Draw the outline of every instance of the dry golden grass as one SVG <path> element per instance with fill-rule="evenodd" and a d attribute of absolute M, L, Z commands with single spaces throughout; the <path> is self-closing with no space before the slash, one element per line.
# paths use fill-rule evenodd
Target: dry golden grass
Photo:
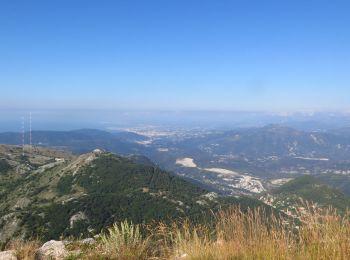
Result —
<path fill-rule="evenodd" d="M 312 214 L 303 214 L 301 217 L 303 223 L 304 223 L 300 229 L 299 236 L 300 241 L 298 247 L 303 254 L 309 259 L 350 259 L 350 212 L 348 212 L 343 216 L 338 215 L 333 209 L 328 209 L 324 212 L 318 212 L 313 210 Z"/>
<path fill-rule="evenodd" d="M 294 225 L 292 221 L 288 221 L 268 215 L 260 209 L 252 210 L 244 213 L 238 208 L 232 208 L 226 211 L 219 212 L 216 216 L 216 225 L 214 231 L 204 226 L 192 225 L 186 221 L 183 225 L 177 225 L 171 229 L 163 227 L 164 233 L 164 241 L 169 240 L 161 246 L 161 257 L 165 259 L 178 259 L 182 257 L 186 259 L 216 259 L 220 260 L 233 259 L 350 259 L 350 229 L 349 214 L 340 217 L 334 210 L 316 211 L 310 206 L 305 213 L 300 213 L 301 226 Z"/>
<path fill-rule="evenodd" d="M 16 251 L 16 255 L 18 259 L 19 260 L 34 260 L 35 258 L 35 253 L 38 248 L 39 248 L 41 244 L 40 241 L 36 240 L 28 241 L 18 240 L 14 240 L 9 243 L 6 248 L 8 250 L 14 250 Z"/>
<path fill-rule="evenodd" d="M 102 235 L 94 245 L 81 247 L 80 254 L 71 255 L 68 259 L 204 259 L 225 260 L 236 259 L 350 259 L 350 215 L 339 216 L 332 208 L 324 211 L 315 210 L 312 206 L 306 211 L 300 212 L 300 221 L 301 225 L 297 226 L 291 221 L 283 221 L 283 219 L 268 215 L 260 209 L 251 210 L 243 213 L 237 206 L 228 210 L 220 212 L 215 215 L 215 222 L 207 225 L 196 225 L 188 221 L 166 225 L 162 223 L 152 228 L 143 226 L 144 233 L 149 235 L 141 235 L 140 226 L 125 222 L 115 225 Z M 30 242 L 23 244 L 18 242 L 13 244 L 18 253 L 19 259 L 30 259 L 38 242 Z"/>
<path fill-rule="evenodd" d="M 349 259 L 350 253 L 350 230 L 349 215 L 341 216 L 337 215 L 335 211 L 331 210 L 324 212 L 319 212 L 308 210 L 312 214 L 301 214 L 300 218 L 303 224 L 300 226 L 289 225 L 285 226 L 283 222 L 273 217 L 267 218 L 264 213 L 258 210 L 252 211 L 247 214 L 243 214 L 239 209 L 231 209 L 230 211 L 219 213 L 217 220 L 216 232 L 217 236 L 216 241 L 211 240 L 208 244 L 207 236 L 202 239 L 204 246 L 194 250 L 190 250 L 191 246 L 191 239 L 185 243 L 182 243 L 186 246 L 180 249 L 187 253 L 190 259 Z M 195 247 L 201 243 L 195 242 Z"/>
<path fill-rule="evenodd" d="M 171 239 L 170 248 L 167 249 L 168 254 L 168 258 L 201 259 L 282 259 L 287 258 L 289 243 L 292 242 L 291 235 L 286 231 L 281 222 L 272 216 L 268 216 L 259 209 L 244 214 L 239 208 L 231 208 L 230 210 L 219 212 L 216 216 L 216 225 L 213 231 L 205 226 L 194 226 L 188 223 L 174 228 L 172 232 L 169 232 Z"/>

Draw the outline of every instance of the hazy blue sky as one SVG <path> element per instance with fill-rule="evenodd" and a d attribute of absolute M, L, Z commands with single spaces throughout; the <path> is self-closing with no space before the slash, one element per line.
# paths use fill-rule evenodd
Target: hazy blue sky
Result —
<path fill-rule="evenodd" d="M 0 0 L 0 109 L 45 109 L 74 108 L 142 110 L 184 109 L 201 110 L 296 110 L 311 109 L 334 110 L 350 109 L 350 1 L 267 0 L 215 1 L 168 0 L 112 1 L 94 0 L 52 0 L 34 1 Z"/>

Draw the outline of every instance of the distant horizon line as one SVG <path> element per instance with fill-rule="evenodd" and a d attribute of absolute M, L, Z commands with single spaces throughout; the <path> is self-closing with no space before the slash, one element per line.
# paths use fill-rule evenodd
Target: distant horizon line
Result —
<path fill-rule="evenodd" d="M 90 111 L 101 112 L 105 111 L 123 113 L 213 113 L 211 112 L 220 113 L 248 113 L 271 114 L 281 115 L 286 114 L 316 114 L 320 113 L 349 114 L 350 116 L 350 109 L 270 109 L 207 109 L 185 109 L 187 108 L 179 109 L 131 109 L 109 108 L 0 108 L 0 113 L 5 112 L 28 113 L 35 113 L 47 111 L 57 112 L 62 111 L 73 111 L 77 112 Z"/>
<path fill-rule="evenodd" d="M 17 134 L 22 134 L 29 135 L 29 133 L 38 132 L 65 132 L 88 131 L 98 131 L 105 132 L 109 133 L 124 132 L 136 133 L 141 135 L 143 135 L 136 131 L 130 131 L 134 127 L 131 126 L 127 127 L 109 127 L 105 128 L 101 127 L 102 128 L 96 127 L 86 127 L 66 129 L 59 129 L 55 130 L 51 129 L 37 129 L 29 131 L 29 130 L 23 132 L 19 131 L 0 131 L 0 134 L 8 133 Z M 259 129 L 272 127 L 285 128 L 297 130 L 300 130 L 299 128 L 294 126 L 282 124 L 283 123 L 265 123 L 260 125 L 242 126 L 228 127 L 227 131 L 238 129 L 244 129 L 259 128 Z M 155 128 L 160 127 L 172 127 L 170 126 L 162 126 L 151 124 L 150 125 L 134 126 L 135 130 L 143 127 Z M 335 129 L 350 128 L 350 126 L 342 126 L 334 128 Z M 187 127 L 190 128 L 199 128 L 197 127 Z M 302 131 L 308 131 L 306 130 L 301 130 Z"/>

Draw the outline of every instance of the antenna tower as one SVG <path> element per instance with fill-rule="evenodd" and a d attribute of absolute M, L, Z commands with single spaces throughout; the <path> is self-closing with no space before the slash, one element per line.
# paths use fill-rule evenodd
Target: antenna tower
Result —
<path fill-rule="evenodd" d="M 25 140 L 24 125 L 24 117 L 20 118 L 22 119 L 22 128 L 21 126 L 22 130 L 21 128 L 22 132 L 22 156 L 24 156 L 24 148 Z"/>
<path fill-rule="evenodd" d="M 32 152 L 32 114 L 30 111 L 29 116 L 29 138 L 30 148 L 30 152 Z"/>

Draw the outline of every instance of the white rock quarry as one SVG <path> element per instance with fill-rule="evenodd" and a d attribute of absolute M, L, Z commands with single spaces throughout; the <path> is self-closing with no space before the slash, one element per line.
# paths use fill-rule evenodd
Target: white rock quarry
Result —
<path fill-rule="evenodd" d="M 240 174 L 231 170 L 220 168 L 204 168 L 203 170 L 216 173 L 227 176 L 237 176 Z"/>
<path fill-rule="evenodd" d="M 210 172 L 218 174 L 217 176 L 219 177 L 228 184 L 228 186 L 239 189 L 243 189 L 253 193 L 258 193 L 262 192 L 266 190 L 261 182 L 262 181 L 258 178 L 247 175 L 242 175 L 239 173 L 232 170 L 221 168 L 201 168 L 197 166 L 194 162 L 192 158 L 184 157 L 186 158 L 180 158 L 176 159 L 176 163 L 184 167 L 195 168 L 201 170 Z M 203 203 L 197 201 L 198 205 L 199 204 Z"/>
<path fill-rule="evenodd" d="M 196 168 L 197 166 L 194 162 L 192 158 L 178 158 L 180 159 L 176 159 L 176 164 L 180 165 L 184 167 Z"/>
<path fill-rule="evenodd" d="M 228 185 L 235 188 L 244 189 L 254 193 L 259 193 L 265 191 L 265 189 L 259 179 L 251 176 L 245 175 L 241 175 L 238 179 L 235 184 Z"/>

